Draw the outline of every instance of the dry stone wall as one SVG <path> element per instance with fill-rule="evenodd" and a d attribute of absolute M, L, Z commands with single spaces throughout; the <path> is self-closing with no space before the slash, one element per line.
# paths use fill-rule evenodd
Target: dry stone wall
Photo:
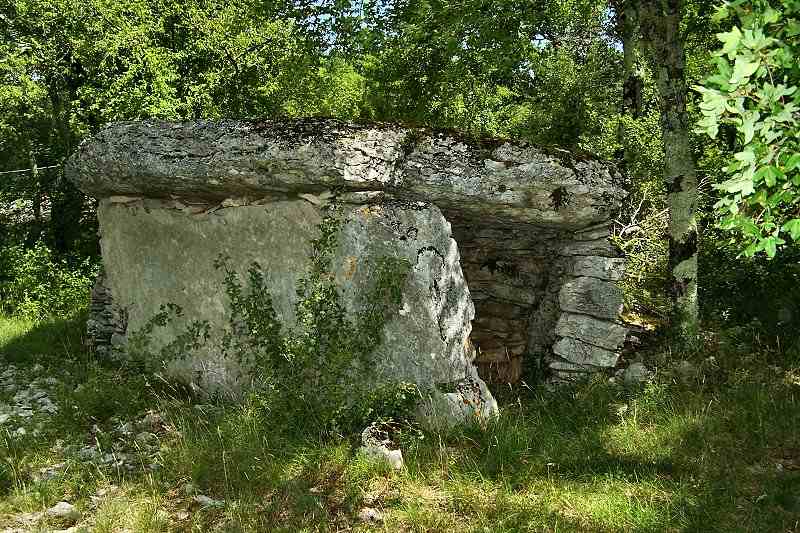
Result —
<path fill-rule="evenodd" d="M 89 332 L 100 351 L 124 342 L 125 333 L 156 304 L 142 305 L 143 296 L 181 271 L 201 281 L 196 295 L 176 282 L 159 290 L 193 299 L 211 291 L 209 273 L 180 265 L 180 249 L 209 254 L 238 245 L 241 265 L 256 256 L 273 268 L 276 292 L 288 294 L 281 315 L 291 324 L 291 296 L 321 208 L 333 200 L 347 208 L 352 223 L 342 235 L 351 249 L 340 254 L 337 275 L 343 292 L 357 302 L 358 286 L 346 282 L 369 248 L 402 255 L 408 243 L 417 243 L 415 265 L 427 265 L 428 293 L 423 302 L 428 314 L 399 309 L 397 316 L 417 317 L 415 337 L 429 325 L 440 334 L 456 316 L 465 324 L 434 360 L 458 361 L 461 374 L 471 374 L 476 366 L 484 380 L 517 381 L 525 365 L 538 365 L 552 380 L 568 380 L 615 365 L 626 331 L 620 322 L 621 294 L 615 283 L 624 273 L 624 261 L 609 242 L 609 221 L 625 195 L 614 167 L 595 159 L 561 150 L 502 140 L 470 140 L 448 133 L 383 124 L 361 125 L 329 120 L 251 122 L 130 122 L 111 125 L 81 147 L 68 164 L 67 175 L 85 192 L 101 199 L 100 219 L 106 277 L 100 278 L 94 292 Z M 411 223 L 398 207 L 419 204 L 440 215 L 424 224 Z M 453 245 L 423 246 L 419 230 L 448 235 Z M 461 298 L 442 298 L 439 283 L 463 286 Z M 398 331 L 389 335 L 399 354 L 414 351 Z M 220 312 L 221 302 L 201 303 L 196 307 L 211 314 Z M 213 353 L 200 367 L 212 368 Z M 474 321 L 468 326 L 474 300 Z M 148 219 L 148 228 L 137 226 Z"/>

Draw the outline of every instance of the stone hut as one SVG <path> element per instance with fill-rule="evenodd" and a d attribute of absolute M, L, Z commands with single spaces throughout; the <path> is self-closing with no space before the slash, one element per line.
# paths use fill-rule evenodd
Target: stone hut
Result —
<path fill-rule="evenodd" d="M 81 146 L 68 163 L 67 175 L 84 192 L 99 199 L 98 213 L 105 273 L 95 286 L 89 332 L 98 351 L 121 343 L 166 301 L 181 303 L 188 312 L 213 320 L 224 312 L 224 302 L 211 263 L 221 251 L 242 268 L 255 259 L 267 270 L 278 313 L 286 324 L 292 324 L 296 282 L 309 261 L 310 241 L 318 236 L 323 210 L 333 202 L 345 209 L 332 268 L 348 309 L 356 310 L 372 275 L 370 258 L 387 255 L 406 259 L 413 267 L 404 289 L 404 302 L 386 324 L 384 345 L 375 352 L 375 364 L 384 377 L 449 383 L 470 376 L 496 382 L 517 382 L 525 365 L 536 365 L 556 381 L 615 366 L 627 331 L 619 320 L 623 296 L 615 283 L 623 275 L 624 261 L 609 241 L 610 221 L 625 195 L 618 172 L 610 164 L 568 151 L 503 140 L 470 140 L 454 134 L 387 124 L 360 125 L 328 119 L 252 122 L 127 122 L 112 124 Z M 233 374 L 210 353 L 193 365 L 190 372 Z"/>

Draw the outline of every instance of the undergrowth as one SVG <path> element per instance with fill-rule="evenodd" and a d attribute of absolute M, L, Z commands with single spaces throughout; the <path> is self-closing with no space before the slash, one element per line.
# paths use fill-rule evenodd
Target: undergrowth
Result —
<path fill-rule="evenodd" d="M 203 400 L 169 384 L 144 378 L 141 372 L 104 365 L 81 350 L 80 322 L 39 323 L 0 319 L 0 360 L 4 368 L 13 363 L 25 376 L 56 376 L 53 397 L 62 409 L 47 420 L 40 435 L 12 436 L 16 423 L 0 425 L 0 527 L 19 527 L 19 516 L 40 511 L 63 499 L 74 503 L 84 515 L 77 526 L 96 531 L 332 531 L 348 529 L 359 531 L 796 531 L 800 515 L 800 442 L 796 429 L 800 423 L 800 357 L 750 339 L 749 349 L 729 344 L 724 332 L 706 332 L 704 348 L 691 353 L 671 353 L 664 344 L 647 357 L 656 375 L 650 383 L 628 389 L 599 379 L 571 389 L 553 391 L 523 388 L 502 393 L 501 417 L 486 427 L 400 434 L 398 442 L 405 458 L 406 468 L 397 472 L 357 454 L 357 443 L 337 436 L 322 438 L 308 420 L 296 419 L 297 432 L 274 430 L 270 416 L 253 397 L 240 404 Z M 65 456 L 62 449 L 96 442 L 107 447 L 117 426 L 156 410 L 165 420 L 153 461 L 158 468 L 127 471 Z M 382 522 L 366 523 L 357 517 L 365 506 L 382 512 Z M 53 479 L 39 479 L 41 468 L 65 463 Z M 200 493 L 221 503 L 205 506 L 194 500 Z M 56 526 L 46 518 L 31 530 L 48 531 Z M 1 390 L 0 403 L 13 401 L 13 392 Z M 676 361 L 683 359 L 692 365 L 689 371 Z"/>
<path fill-rule="evenodd" d="M 353 434 L 371 423 L 391 425 L 407 421 L 421 396 L 413 383 L 390 381 L 374 373 L 375 362 L 369 357 L 383 341 L 383 328 L 388 316 L 388 309 L 396 308 L 402 302 L 402 291 L 411 266 L 406 259 L 391 257 L 373 258 L 368 268 L 373 274 L 371 285 L 358 303 L 359 311 L 350 318 L 341 300 L 331 269 L 331 260 L 337 244 L 336 239 L 341 223 L 339 210 L 333 205 L 320 225 L 320 237 L 312 241 L 312 255 L 309 270 L 298 282 L 295 310 L 296 326 L 289 328 L 283 327 L 274 307 L 267 276 L 258 263 L 250 264 L 244 283 L 226 255 L 220 255 L 215 262 L 228 303 L 228 322 L 216 347 L 211 325 L 205 321 L 188 320 L 180 306 L 168 303 L 138 331 L 133 332 L 121 358 L 137 365 L 145 371 L 169 374 L 168 367 L 175 361 L 188 359 L 212 345 L 223 360 L 233 361 L 249 375 L 253 385 L 246 391 L 252 401 L 264 411 L 271 427 L 296 429 L 295 420 L 304 420 L 324 434 Z M 153 334 L 156 328 L 163 327 L 180 318 L 186 318 L 187 325 L 181 333 L 160 347 L 154 349 Z"/>

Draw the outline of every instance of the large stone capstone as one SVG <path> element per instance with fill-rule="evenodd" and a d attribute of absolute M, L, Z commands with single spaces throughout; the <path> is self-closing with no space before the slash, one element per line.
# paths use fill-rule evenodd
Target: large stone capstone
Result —
<path fill-rule="evenodd" d="M 614 167 L 585 155 L 502 140 L 471 140 L 452 134 L 388 124 L 364 125 L 317 119 L 255 122 L 128 122 L 112 124 L 83 145 L 67 164 L 67 176 L 86 193 L 100 199 L 99 215 L 104 271 L 94 290 L 89 333 L 99 351 L 122 344 L 168 301 L 182 306 L 190 317 L 221 323 L 226 305 L 213 259 L 223 252 L 242 274 L 254 260 L 264 268 L 278 315 L 288 328 L 293 324 L 298 280 L 309 268 L 312 240 L 317 239 L 324 211 L 335 204 L 343 213 L 331 269 L 348 312 L 357 313 L 374 278 L 374 266 L 383 257 L 402 259 L 412 267 L 404 281 L 402 304 L 388 314 L 381 342 L 372 355 L 375 373 L 383 379 L 412 381 L 424 385 L 460 384 L 456 390 L 475 389 L 463 383 L 478 384 L 476 408 L 492 410 L 495 404 L 476 372 L 490 381 L 517 381 L 524 360 L 539 362 L 557 380 L 614 366 L 627 330 L 617 321 L 623 300 L 617 285 L 625 266 L 608 240 L 611 218 L 625 195 Z M 243 372 L 210 350 L 173 371 L 211 386 L 240 381 Z M 446 400 L 458 405 L 461 397 L 454 393 Z"/>

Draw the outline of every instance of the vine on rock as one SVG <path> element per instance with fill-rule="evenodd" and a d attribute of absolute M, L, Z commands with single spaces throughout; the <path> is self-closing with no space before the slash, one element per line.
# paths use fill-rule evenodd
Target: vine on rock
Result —
<path fill-rule="evenodd" d="M 219 349 L 223 358 L 235 360 L 253 376 L 250 392 L 273 416 L 286 422 L 306 420 L 306 426 L 322 428 L 324 432 L 344 434 L 359 431 L 369 423 L 406 419 L 419 400 L 420 393 L 415 384 L 378 379 L 370 356 L 383 340 L 382 332 L 391 310 L 402 304 L 403 289 L 412 264 L 403 258 L 385 257 L 365 260 L 372 274 L 371 286 L 354 317 L 349 316 L 342 302 L 331 267 L 342 223 L 341 209 L 334 205 L 329 207 L 319 227 L 319 237 L 312 241 L 312 255 L 309 270 L 297 283 L 296 326 L 284 329 L 275 310 L 268 285 L 268 275 L 257 262 L 250 264 L 245 284 L 230 263 L 230 257 L 220 255 L 213 266 L 224 273 L 223 286 L 228 302 L 229 320 L 221 336 Z M 127 359 L 137 361 L 150 371 L 162 370 L 173 361 L 188 358 L 211 341 L 211 325 L 206 321 L 192 321 L 180 335 L 153 354 L 150 340 L 155 329 L 183 316 L 182 308 L 167 303 L 141 330 L 130 336 L 126 347 Z"/>

